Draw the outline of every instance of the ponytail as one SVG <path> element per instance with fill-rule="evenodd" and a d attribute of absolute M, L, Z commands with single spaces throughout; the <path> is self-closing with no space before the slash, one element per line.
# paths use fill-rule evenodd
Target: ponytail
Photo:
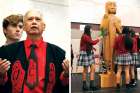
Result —
<path fill-rule="evenodd" d="M 126 50 L 131 51 L 133 47 L 133 41 L 132 37 L 129 36 L 131 35 L 125 34 L 124 38 L 124 42 Z"/>

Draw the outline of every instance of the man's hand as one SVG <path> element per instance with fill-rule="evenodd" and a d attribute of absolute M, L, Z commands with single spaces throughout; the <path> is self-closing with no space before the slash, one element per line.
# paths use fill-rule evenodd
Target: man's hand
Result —
<path fill-rule="evenodd" d="M 63 60 L 62 66 L 64 71 L 63 72 L 64 76 L 67 77 L 69 76 L 69 62 L 66 58 L 65 60 Z"/>
<path fill-rule="evenodd" d="M 6 59 L 2 60 L 0 57 L 0 76 L 6 75 L 5 74 L 10 68 L 10 63 L 11 65 L 10 61 L 9 61 Z"/>

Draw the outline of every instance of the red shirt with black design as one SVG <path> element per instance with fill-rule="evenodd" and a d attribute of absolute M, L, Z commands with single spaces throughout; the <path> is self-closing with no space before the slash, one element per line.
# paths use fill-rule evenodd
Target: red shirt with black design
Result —
<path fill-rule="evenodd" d="M 42 40 L 44 39 L 37 40 L 33 42 L 28 38 L 27 38 L 24 43 L 25 50 L 26 54 L 26 57 L 29 58 L 30 52 L 30 46 L 31 44 L 35 44 L 37 47 L 36 49 L 35 47 L 35 52 L 37 56 L 38 60 L 37 59 L 38 63 L 38 70 L 39 74 L 38 72 L 39 79 L 39 83 L 38 86 L 33 89 L 32 90 L 27 87 L 25 83 L 24 84 L 24 88 L 23 89 L 24 93 L 43 93 L 44 84 L 45 76 L 45 71 L 46 57 L 46 50 L 47 44 Z"/>

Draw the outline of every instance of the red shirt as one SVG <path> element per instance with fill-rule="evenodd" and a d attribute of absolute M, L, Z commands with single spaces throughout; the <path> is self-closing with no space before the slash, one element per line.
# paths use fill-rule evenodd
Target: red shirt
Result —
<path fill-rule="evenodd" d="M 133 38 L 133 44 L 132 53 L 137 53 L 138 52 L 137 43 L 137 37 L 135 35 Z"/>
<path fill-rule="evenodd" d="M 45 42 L 44 43 L 43 39 L 37 40 L 34 42 L 33 42 L 28 38 L 27 38 L 24 43 L 25 50 L 26 54 L 26 57 L 29 58 L 30 52 L 30 45 L 34 43 L 35 45 L 36 43 L 37 48 L 35 48 L 35 50 L 38 60 L 38 70 L 39 74 L 38 72 L 39 76 L 38 74 L 39 78 L 39 82 L 38 86 L 31 90 L 25 85 L 27 84 L 24 84 L 24 90 L 23 88 L 24 93 L 43 93 L 44 84 L 45 78 L 45 71 L 46 57 L 46 46 L 47 46 Z"/>
<path fill-rule="evenodd" d="M 33 43 L 37 45 L 37 48 L 35 48 L 35 51 L 37 55 L 38 61 L 38 65 L 39 67 L 38 68 L 39 72 L 38 70 L 39 74 L 38 72 L 39 76 L 39 82 L 38 86 L 31 90 L 25 85 L 27 84 L 24 84 L 24 90 L 23 88 L 24 93 L 45 93 L 43 92 L 45 77 L 45 71 L 46 57 L 46 49 L 47 45 L 46 44 L 43 40 L 43 39 L 38 40 L 34 42 L 33 42 L 29 39 L 27 38 L 24 43 L 25 43 L 24 46 L 25 46 L 25 50 L 27 58 L 29 57 L 30 53 L 30 45 Z M 63 72 L 60 76 L 60 79 L 63 85 L 67 85 L 69 83 L 69 79 L 64 77 L 63 74 Z"/>
<path fill-rule="evenodd" d="M 115 40 L 114 47 L 116 56 L 117 55 L 127 53 L 128 53 L 128 50 L 125 49 L 124 38 L 124 36 L 122 35 L 120 35 L 116 37 Z"/>
<path fill-rule="evenodd" d="M 91 40 L 93 39 L 91 37 L 87 35 L 83 35 L 80 42 L 80 50 L 86 51 L 88 48 L 86 44 L 88 43 L 94 45 L 98 43 L 99 41 L 99 39 L 95 40 Z"/>

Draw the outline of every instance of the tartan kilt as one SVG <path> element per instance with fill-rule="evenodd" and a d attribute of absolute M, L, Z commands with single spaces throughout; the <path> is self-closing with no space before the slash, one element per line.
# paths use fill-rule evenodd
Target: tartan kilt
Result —
<path fill-rule="evenodd" d="M 116 56 L 115 60 L 115 64 L 122 65 L 130 65 L 132 62 L 132 57 L 130 53 L 125 53 L 127 54 L 121 54 L 117 56 Z"/>
<path fill-rule="evenodd" d="M 95 63 L 94 58 L 94 52 L 92 50 L 91 53 L 87 53 L 87 51 L 80 51 L 80 53 L 77 63 L 78 66 L 90 66 L 90 65 Z"/>
<path fill-rule="evenodd" d="M 139 53 L 132 53 L 132 63 L 130 64 L 135 65 L 139 65 L 138 54 Z"/>

